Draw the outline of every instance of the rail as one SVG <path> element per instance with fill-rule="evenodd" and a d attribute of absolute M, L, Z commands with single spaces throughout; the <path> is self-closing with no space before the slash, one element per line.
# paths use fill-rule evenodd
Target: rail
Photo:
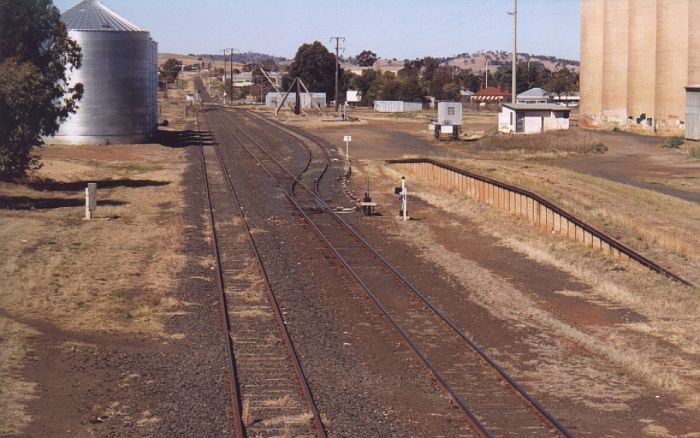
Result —
<path fill-rule="evenodd" d="M 481 348 L 470 338 L 443 312 L 435 304 L 392 265 L 352 227 L 332 210 L 317 194 L 302 182 L 298 185 L 305 189 L 322 208 L 327 213 L 378 259 L 383 266 L 409 288 L 411 292 L 426 305 L 500 376 L 507 385 L 551 425 L 559 434 L 572 438 L 572 434 L 520 385 Z M 231 132 L 248 154 L 260 164 L 262 169 L 273 179 L 284 194 L 328 248 L 355 279 L 382 313 L 397 330 L 399 334 L 434 376 L 442 388 L 455 403 L 466 415 L 469 422 L 480 436 L 492 436 L 471 410 L 446 380 L 440 371 L 434 367 L 424 352 L 388 311 L 357 272 L 351 267 L 349 262 L 339 253 L 333 244 L 319 228 L 305 210 L 291 191 L 286 190 L 276 176 L 255 155 L 241 140 L 235 133 Z M 239 126 L 240 132 L 245 136 L 271 161 L 294 180 L 296 176 L 270 152 Z"/>
<path fill-rule="evenodd" d="M 619 260 L 631 260 L 649 269 L 685 285 L 692 286 L 689 282 L 638 253 L 606 234 L 598 230 L 536 194 L 529 191 L 428 158 L 386 160 L 385 162 L 414 173 L 428 181 L 457 190 L 480 202 L 494 206 L 499 209 L 526 218 L 533 225 L 564 236 L 568 239 L 578 241 L 588 246 L 606 253 Z"/>

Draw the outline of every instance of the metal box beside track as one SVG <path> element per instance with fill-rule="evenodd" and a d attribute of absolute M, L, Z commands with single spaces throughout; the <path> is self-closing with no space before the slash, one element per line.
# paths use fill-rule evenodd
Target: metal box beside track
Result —
<path fill-rule="evenodd" d="M 462 122 L 462 104 L 458 102 L 438 102 L 438 115 L 437 120 L 439 124 L 444 125 L 461 126 Z"/>

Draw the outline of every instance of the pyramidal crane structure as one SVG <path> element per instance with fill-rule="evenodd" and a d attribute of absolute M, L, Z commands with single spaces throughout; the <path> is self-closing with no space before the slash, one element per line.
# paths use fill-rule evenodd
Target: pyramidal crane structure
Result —
<path fill-rule="evenodd" d="M 61 15 L 61 19 L 67 27 L 69 35 L 81 46 L 83 58 L 82 67 L 73 73 L 71 83 L 83 83 L 84 93 L 77 112 L 64 122 L 55 137 L 46 139 L 48 143 L 94 144 L 105 143 L 143 143 L 156 132 L 157 126 L 157 76 L 158 72 L 157 45 L 148 32 L 115 13 L 97 0 L 84 0 Z"/>

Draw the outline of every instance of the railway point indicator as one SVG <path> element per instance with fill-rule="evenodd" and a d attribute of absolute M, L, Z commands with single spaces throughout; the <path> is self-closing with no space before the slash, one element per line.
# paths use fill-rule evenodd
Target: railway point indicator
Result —
<path fill-rule="evenodd" d="M 96 195 L 97 183 L 88 183 L 88 184 L 85 190 L 85 219 L 92 219 L 94 215 L 96 208 Z"/>
<path fill-rule="evenodd" d="M 407 197 L 406 180 L 405 176 L 402 176 L 401 181 L 401 187 L 395 187 L 395 193 L 399 198 L 401 200 L 401 204 L 402 208 L 399 212 L 399 216 L 401 216 L 406 222 L 409 218 L 407 211 Z"/>
<path fill-rule="evenodd" d="M 353 141 L 352 140 L 352 136 L 350 135 L 346 135 L 344 136 L 344 140 L 346 147 L 346 160 L 349 161 L 350 161 L 349 152 L 349 142 Z"/>

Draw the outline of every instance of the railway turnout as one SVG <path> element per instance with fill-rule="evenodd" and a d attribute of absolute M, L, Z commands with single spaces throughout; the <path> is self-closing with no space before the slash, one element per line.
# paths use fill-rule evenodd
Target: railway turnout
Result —
<path fill-rule="evenodd" d="M 395 330 L 404 343 L 411 349 L 449 399 L 462 411 L 474 432 L 481 436 L 572 436 L 570 432 L 516 382 L 420 290 L 386 260 L 356 231 L 333 210 L 319 195 L 319 182 L 329 166 L 328 150 L 320 142 L 247 112 L 238 110 L 212 109 L 206 112 L 206 119 L 216 139 L 216 145 L 225 166 L 227 148 L 241 148 L 255 160 L 259 169 L 267 174 L 306 222 L 311 230 L 354 279 Z M 308 152 L 308 163 L 301 173 L 290 171 L 290 164 L 279 158 L 285 155 L 277 150 L 275 138 L 292 138 Z"/>

